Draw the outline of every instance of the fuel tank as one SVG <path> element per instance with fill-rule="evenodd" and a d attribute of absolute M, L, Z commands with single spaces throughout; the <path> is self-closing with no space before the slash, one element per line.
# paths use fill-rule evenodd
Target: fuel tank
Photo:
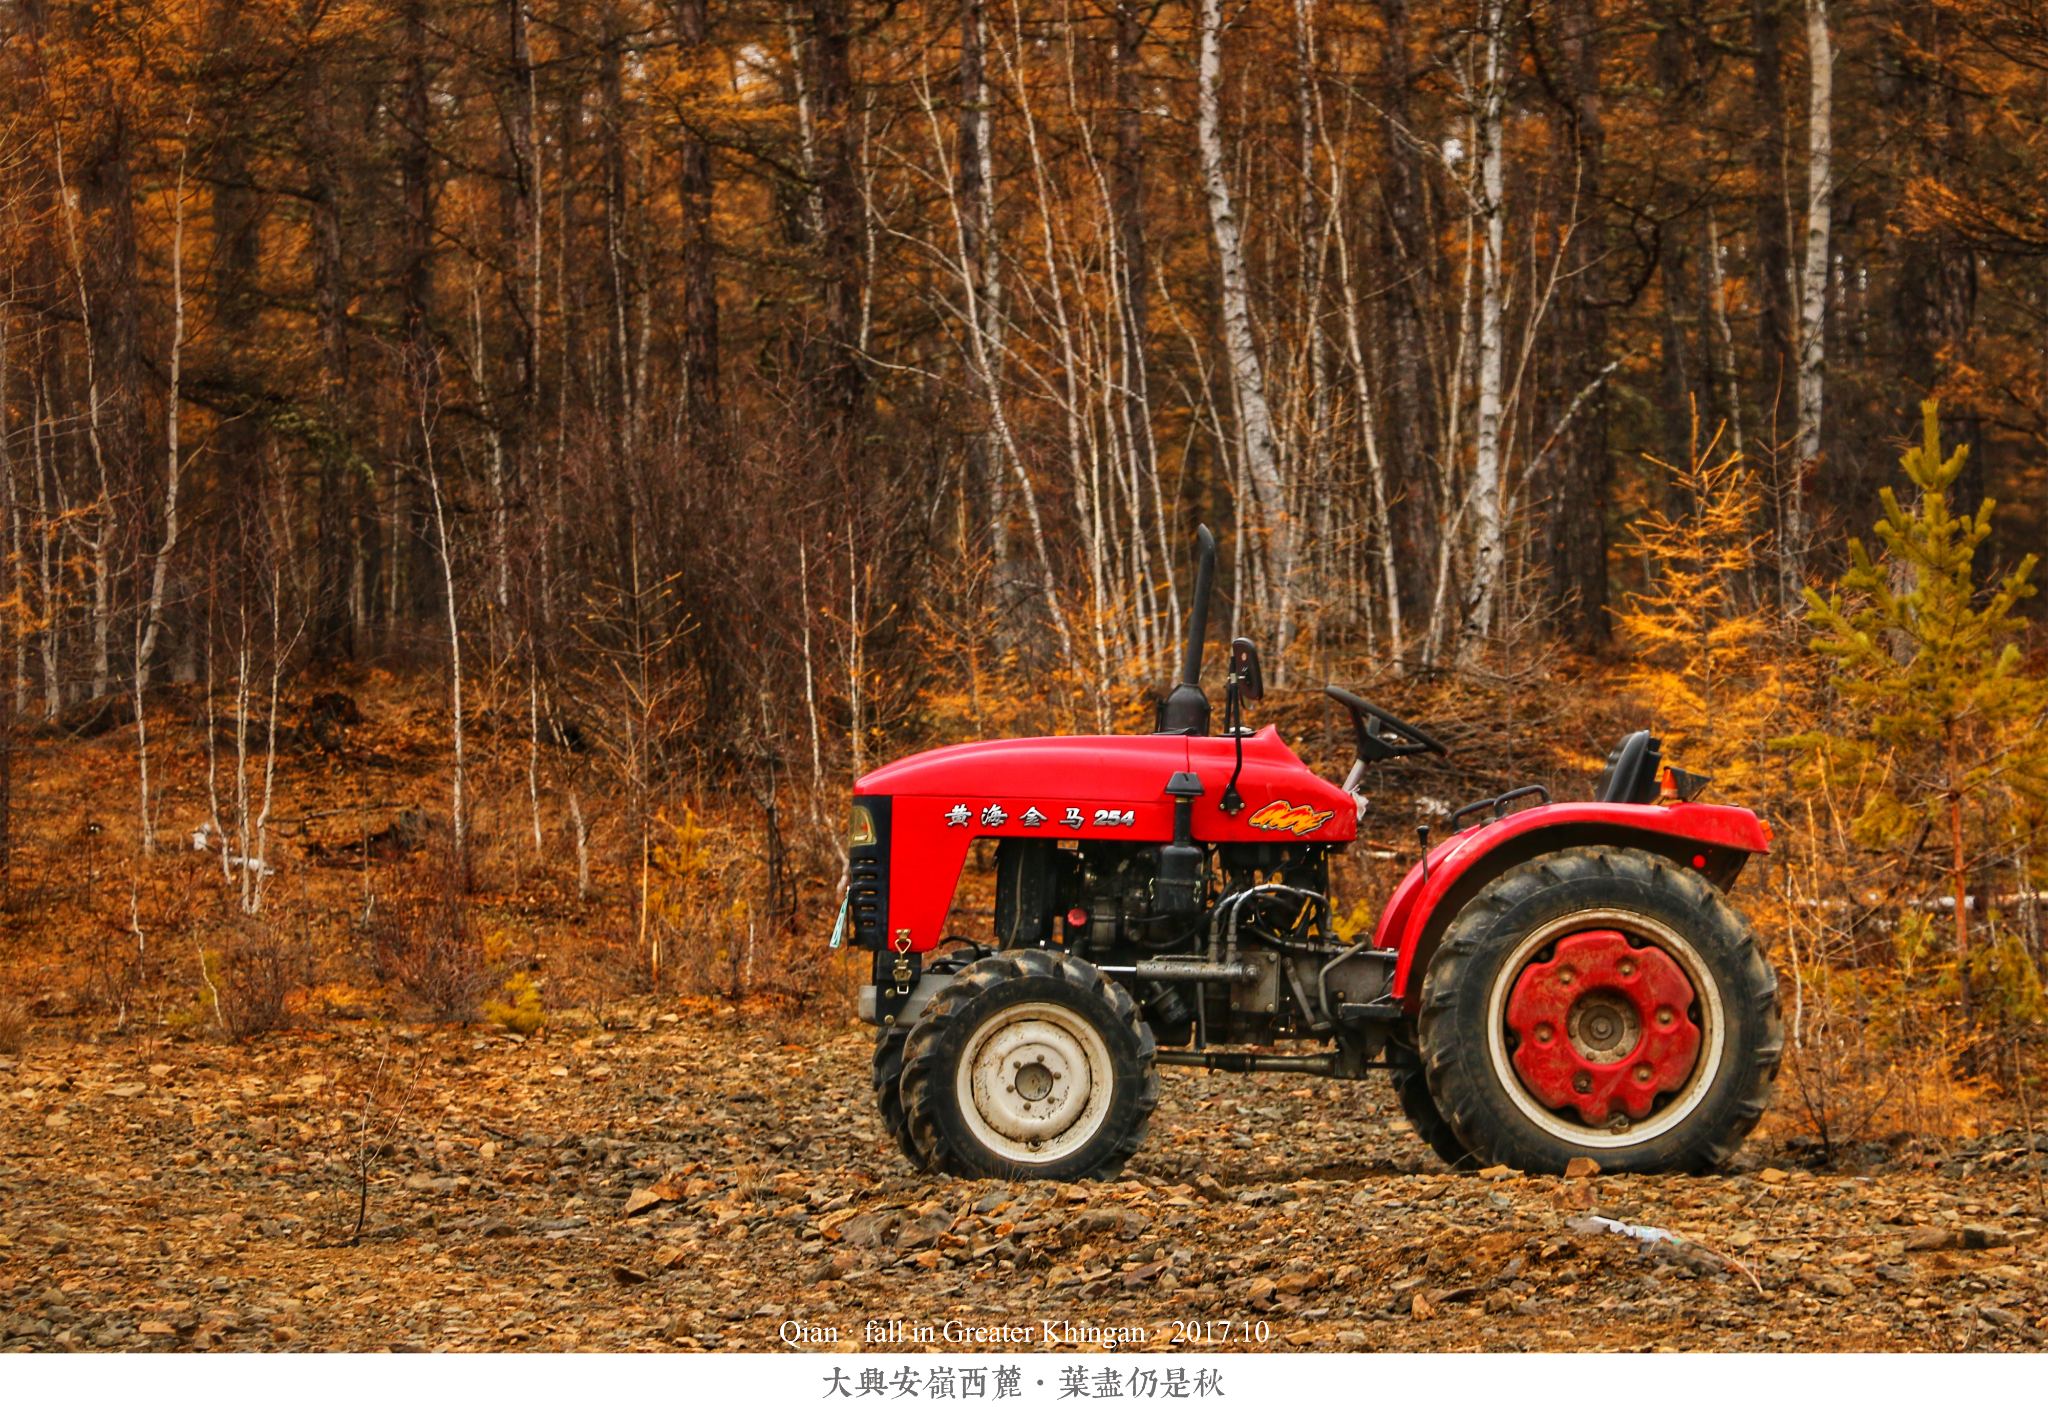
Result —
<path fill-rule="evenodd" d="M 972 839 L 1021 837 L 1162 842 L 1172 839 L 1175 802 L 1165 788 L 1172 775 L 1192 770 L 1203 787 L 1193 806 L 1192 833 L 1196 841 L 1348 842 L 1357 836 L 1357 810 L 1349 794 L 1310 771 L 1271 725 L 1242 740 L 1242 769 L 1236 785 L 1244 806 L 1232 816 L 1220 804 L 1233 773 L 1239 741 L 1233 738 L 1161 735 L 1056 737 L 964 744 L 911 755 L 868 773 L 853 787 L 857 800 L 887 797 L 887 883 L 875 897 L 882 905 L 889 948 L 922 953 L 937 946 Z"/>

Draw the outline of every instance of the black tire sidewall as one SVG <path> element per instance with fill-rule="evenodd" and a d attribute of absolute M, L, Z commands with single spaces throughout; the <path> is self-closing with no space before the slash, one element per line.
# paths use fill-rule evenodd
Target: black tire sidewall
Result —
<path fill-rule="evenodd" d="M 1149 1042 L 1121 1018 L 1105 995 L 1061 976 L 1022 975 L 992 982 L 971 970 L 944 992 L 960 996 L 936 1027 L 936 1039 L 914 1048 L 919 1061 L 918 1100 L 905 1102 L 913 1115 L 928 1115 L 940 1150 L 926 1152 L 933 1166 L 967 1177 L 1071 1180 L 1100 1174 L 1127 1159 L 1131 1135 L 1141 1130 L 1152 1105 L 1145 1085 L 1151 1073 Z M 1039 1003 L 1060 1005 L 1083 1017 L 1099 1034 L 1110 1061 L 1111 1100 L 1094 1134 L 1078 1149 L 1041 1164 L 1009 1159 L 987 1148 L 968 1126 L 957 1092 L 960 1059 L 981 1026 L 992 1017 L 1012 1007 Z"/>
<path fill-rule="evenodd" d="M 1458 1138 L 1430 1095 L 1423 1066 L 1413 1047 L 1405 1043 L 1393 1043 L 1387 1049 L 1390 1083 L 1405 1117 L 1418 1136 L 1441 1161 L 1455 1169 L 1477 1164 L 1470 1152 Z"/>
<path fill-rule="evenodd" d="M 1556 854 L 1512 870 L 1464 911 L 1448 932 L 1424 982 L 1422 1040 L 1431 1093 L 1459 1138 L 1479 1159 L 1545 1173 L 1561 1172 L 1572 1157 L 1590 1157 L 1607 1173 L 1710 1169 L 1754 1123 L 1758 1093 L 1767 1089 L 1779 1051 L 1773 980 L 1741 918 L 1702 878 L 1677 865 L 1634 851 L 1580 851 Z M 1711 1086 L 1685 1117 L 1655 1137 L 1619 1148 L 1600 1148 L 1547 1132 L 1518 1105 L 1496 1074 L 1489 1048 L 1493 1024 L 1487 1019 L 1495 982 L 1519 949 L 1553 925 L 1602 909 L 1622 910 L 1664 927 L 1687 942 L 1715 982 L 1722 1021 L 1721 1057 Z M 1534 887 L 1506 882 L 1523 876 L 1548 880 Z M 1599 927 L 1590 921 L 1571 928 L 1577 933 Z"/>
<path fill-rule="evenodd" d="M 899 1022 L 878 1026 L 870 1077 L 877 1109 L 893 1140 L 912 1166 L 922 1171 L 928 1164 L 908 1125 L 907 1112 L 900 1094 L 905 1044 L 916 1022 Z M 989 954 L 982 949 L 951 952 L 926 964 L 923 971 L 928 976 L 954 976 Z"/>
<path fill-rule="evenodd" d="M 877 1109 L 892 1139 L 910 1163 L 921 1171 L 927 1165 L 924 1157 L 908 1127 L 906 1110 L 900 1095 L 904 1048 L 911 1028 L 899 1023 L 883 1029 L 878 1037 L 873 1060 L 871 1079 Z"/>

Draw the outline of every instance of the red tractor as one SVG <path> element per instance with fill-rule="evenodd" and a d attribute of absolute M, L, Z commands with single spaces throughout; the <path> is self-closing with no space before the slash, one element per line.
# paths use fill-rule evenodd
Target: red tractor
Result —
<path fill-rule="evenodd" d="M 1727 893 L 1749 856 L 1768 852 L 1771 830 L 1749 810 L 1697 802 L 1707 779 L 1661 766 L 1657 739 L 1639 730 L 1615 748 L 1589 802 L 1553 803 L 1543 786 L 1528 786 L 1461 808 L 1397 889 L 1368 942 L 1334 936 L 1328 859 L 1357 837 L 1368 765 L 1447 750 L 1426 732 L 1334 685 L 1325 692 L 1350 714 L 1357 757 L 1341 786 L 1312 774 L 1273 729 L 1241 726 L 1241 708 L 1262 694 L 1258 655 L 1244 638 L 1231 644 L 1222 732 L 1213 735 L 1200 673 L 1216 545 L 1204 527 L 1182 674 L 1150 735 L 1061 737 L 963 745 L 913 755 L 866 774 L 854 787 L 848 913 L 854 942 L 873 954 L 861 1015 L 878 1028 L 872 1078 L 878 1107 L 902 1151 L 920 1167 L 968 1177 L 1110 1179 L 1142 1145 L 1157 1098 L 1159 1065 L 1355 1078 L 1384 1067 L 1415 1129 L 1447 1162 L 1557 1172 L 1582 1155 L 1609 1171 L 1711 1170 L 1726 1159 L 1766 1108 L 1783 1044 L 1774 973 Z M 973 839 L 995 840 L 994 943 L 946 937 L 946 922 Z"/>

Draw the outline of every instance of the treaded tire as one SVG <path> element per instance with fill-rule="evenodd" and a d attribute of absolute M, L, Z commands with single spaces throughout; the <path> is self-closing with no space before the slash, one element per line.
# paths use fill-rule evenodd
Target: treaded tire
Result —
<path fill-rule="evenodd" d="M 1591 1157 L 1607 1172 L 1710 1171 L 1725 1163 L 1767 1107 L 1784 1045 L 1775 975 L 1759 950 L 1747 921 L 1701 874 L 1635 848 L 1587 847 L 1545 854 L 1506 872 L 1480 892 L 1454 919 L 1432 961 L 1423 983 L 1418 1038 L 1430 1097 L 1477 1163 L 1501 1163 L 1529 1172 L 1557 1173 L 1575 1156 Z M 1699 1057 L 1668 1126 L 1654 1129 L 1655 1111 L 1616 1148 L 1588 1141 L 1583 1123 L 1543 1109 L 1521 1087 L 1502 1082 L 1491 1035 L 1507 1026 L 1488 1021 L 1497 978 L 1527 962 L 1531 943 L 1611 925 L 1633 933 L 1645 920 L 1692 951 L 1712 982 L 1693 984 L 1699 1003 L 1711 992 L 1718 997 L 1720 1050 L 1710 1054 L 1704 1029 Z"/>
<path fill-rule="evenodd" d="M 1467 1168 L 1478 1163 L 1456 1135 L 1430 1095 L 1422 1063 L 1412 1047 L 1404 1043 L 1390 1043 L 1387 1050 L 1391 1082 L 1405 1116 L 1420 1138 L 1445 1163 L 1457 1169 Z"/>
<path fill-rule="evenodd" d="M 966 1178 L 1113 1180 L 1144 1141 L 1159 1094 L 1154 1036 L 1129 993 L 1084 960 L 1038 948 L 1002 953 L 972 964 L 932 998 L 904 1043 L 900 1091 L 909 1135 L 927 1168 Z M 995 1130 L 974 1100 L 962 1101 L 962 1078 L 977 1071 L 972 1061 L 963 1072 L 963 1054 L 982 1049 L 988 1033 L 1008 1021 L 1033 1022 L 1042 1017 L 1063 1022 L 1091 1041 L 1101 1054 L 1073 1138 L 1053 1138 L 1058 1151 L 1051 1159 L 1032 1159 L 1021 1144 L 1007 1155 L 989 1144 Z"/>
<path fill-rule="evenodd" d="M 926 1163 L 909 1131 L 900 1093 L 903 1064 L 903 1048 L 915 1023 L 900 1021 L 878 1029 L 871 1071 L 871 1080 L 877 1110 L 895 1143 L 914 1167 L 923 1170 Z M 956 951 L 931 960 L 923 969 L 925 975 L 953 975 L 985 954 L 984 950 L 969 949 Z"/>

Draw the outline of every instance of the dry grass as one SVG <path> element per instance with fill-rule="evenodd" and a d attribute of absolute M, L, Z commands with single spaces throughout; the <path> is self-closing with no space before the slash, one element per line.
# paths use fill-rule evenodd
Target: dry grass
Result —
<path fill-rule="evenodd" d="M 224 947 L 207 966 L 219 1009 L 219 1020 L 232 1040 L 240 1041 L 287 1026 L 290 1019 L 288 1005 L 292 995 L 306 985 L 308 973 L 307 946 L 302 933 L 261 920 L 238 916 L 224 933 Z"/>

